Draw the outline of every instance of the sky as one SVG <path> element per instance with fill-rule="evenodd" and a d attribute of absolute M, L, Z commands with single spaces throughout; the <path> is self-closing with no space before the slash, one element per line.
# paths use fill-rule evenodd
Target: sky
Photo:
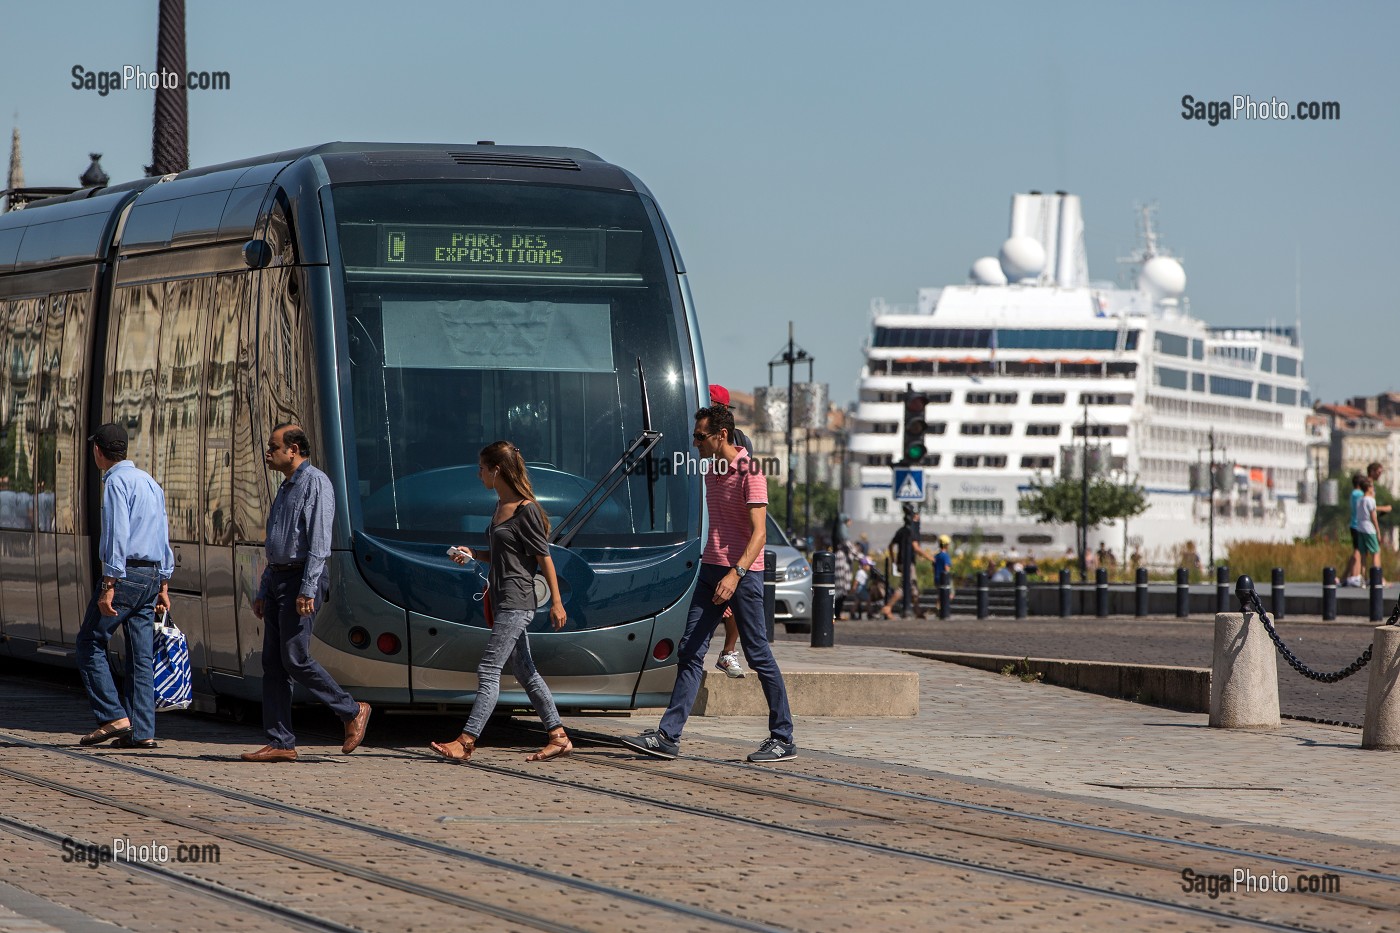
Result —
<path fill-rule="evenodd" d="M 190 69 L 229 72 L 229 89 L 189 92 L 191 165 L 205 165 L 334 140 L 518 143 L 583 147 L 633 171 L 653 190 L 679 241 L 696 299 L 711 380 L 743 392 L 768 382 L 768 362 L 784 349 L 789 320 L 836 402 L 855 398 L 872 297 L 911 305 L 919 288 L 964 283 L 973 259 L 995 254 L 1008 232 L 1010 197 L 1016 191 L 1065 189 L 1082 197 L 1091 278 L 1113 280 L 1137 242 L 1136 203 L 1155 203 L 1161 244 L 1184 261 L 1192 312 L 1214 326 L 1301 322 L 1312 395 L 1324 401 L 1400 388 L 1389 364 L 1398 290 L 1384 271 L 1395 251 L 1400 60 L 1393 51 L 1400 5 L 1381 3 L 937 3 L 716 0 L 691 4 L 610 0 L 559 2 L 187 3 L 187 60 Z M 95 151 L 114 183 L 139 177 L 149 162 L 153 92 L 75 90 L 73 71 L 154 70 L 158 3 L 32 1 L 7 4 L 7 39 L 0 54 L 0 117 L 21 129 L 28 185 L 73 185 Z M 1339 121 L 1186 121 L 1181 98 L 1336 102 Z"/>

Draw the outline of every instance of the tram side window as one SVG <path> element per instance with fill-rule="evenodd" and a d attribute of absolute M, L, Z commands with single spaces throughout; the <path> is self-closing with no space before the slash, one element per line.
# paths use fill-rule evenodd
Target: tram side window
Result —
<path fill-rule="evenodd" d="M 34 514 L 37 530 L 52 533 L 55 529 L 55 489 L 58 465 L 58 422 L 57 401 L 60 361 L 69 296 L 64 293 L 49 298 L 47 312 L 43 320 L 36 322 L 36 333 L 41 339 L 37 372 L 37 407 L 33 425 L 35 433 L 34 490 Z"/>
<path fill-rule="evenodd" d="M 165 286 L 160 283 L 119 288 L 116 296 L 113 334 L 116 347 L 111 379 L 112 419 L 124 426 L 128 434 L 128 457 L 133 463 L 153 476 L 161 476 L 154 434 L 157 407 L 155 371 L 161 328 L 161 303 Z"/>
<path fill-rule="evenodd" d="M 204 423 L 205 445 L 204 490 L 206 498 L 205 539 L 208 544 L 227 545 L 246 535 L 241 533 L 236 523 L 233 505 L 233 454 L 236 392 L 237 388 L 240 314 L 248 292 L 249 275 L 226 275 L 218 278 L 210 318 Z"/>
<path fill-rule="evenodd" d="M 0 442 L 0 528 L 30 531 L 33 527 L 34 458 L 35 446 L 32 428 L 37 416 L 34 380 L 39 342 L 36 327 L 41 328 L 44 299 L 21 299 L 10 303 L 4 322 L 8 344 L 5 349 L 6 377 L 3 381 L 3 438 Z"/>
<path fill-rule="evenodd" d="M 156 477 L 165 491 L 170 536 L 173 541 L 197 541 L 200 524 L 200 472 L 198 440 L 200 397 L 203 386 L 203 344 L 212 288 L 212 281 L 206 278 L 167 283 L 159 357 L 158 386 L 158 415 L 156 420 L 155 437 L 161 473 Z"/>
<path fill-rule="evenodd" d="M 56 450 L 58 454 L 54 490 L 56 503 L 55 530 L 60 533 L 71 534 L 77 531 L 77 505 L 83 493 L 77 482 L 83 457 L 91 457 L 81 427 L 85 417 L 82 375 L 87 368 L 86 352 L 91 302 L 87 292 L 68 293 L 56 394 L 57 424 Z"/>

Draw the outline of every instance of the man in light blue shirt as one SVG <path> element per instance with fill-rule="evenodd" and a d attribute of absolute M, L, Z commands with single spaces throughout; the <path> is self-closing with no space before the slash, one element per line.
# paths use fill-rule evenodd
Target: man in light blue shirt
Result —
<path fill-rule="evenodd" d="M 77 638 L 77 658 L 81 676 L 99 727 L 79 741 L 85 747 L 113 739 L 115 747 L 155 749 L 155 699 L 153 673 L 154 613 L 169 611 L 168 581 L 174 570 L 163 489 L 146 473 L 126 459 L 128 436 L 122 425 L 111 423 L 100 426 L 90 439 L 94 461 L 104 477 L 99 552 L 103 575 L 96 587 Z M 117 627 L 122 626 L 126 643 L 125 678 L 120 697 L 115 686 L 107 656 L 107 647 Z"/>
<path fill-rule="evenodd" d="M 371 708 L 368 703 L 356 702 L 310 654 L 312 623 L 327 587 L 326 562 L 330 554 L 335 492 L 328 477 L 309 462 L 310 444 L 306 434 L 297 424 L 278 424 L 268 440 L 265 464 L 285 476 L 268 515 L 265 546 L 267 562 L 253 606 L 254 614 L 263 621 L 263 723 L 269 743 L 261 749 L 241 755 L 242 760 L 256 762 L 285 762 L 297 760 L 296 740 L 291 723 L 293 682 L 299 683 L 340 717 L 346 729 L 342 752 L 349 755 L 362 742 Z"/>

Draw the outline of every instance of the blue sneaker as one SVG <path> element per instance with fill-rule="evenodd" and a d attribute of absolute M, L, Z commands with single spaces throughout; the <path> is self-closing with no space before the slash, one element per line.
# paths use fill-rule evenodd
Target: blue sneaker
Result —
<path fill-rule="evenodd" d="M 678 757 L 679 745 L 663 736 L 658 730 L 649 729 L 634 737 L 623 737 L 620 741 L 626 746 L 632 749 L 654 757 L 670 760 Z"/>
<path fill-rule="evenodd" d="M 775 738 L 771 737 L 764 741 L 757 751 L 746 757 L 749 762 L 764 763 L 782 761 L 797 758 L 795 743 L 785 743 Z"/>

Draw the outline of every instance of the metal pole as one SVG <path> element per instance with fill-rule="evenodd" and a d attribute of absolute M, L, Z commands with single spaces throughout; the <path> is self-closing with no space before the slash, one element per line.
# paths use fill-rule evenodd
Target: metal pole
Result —
<path fill-rule="evenodd" d="M 1100 618 L 1105 618 L 1109 615 L 1107 570 L 1101 567 L 1096 569 L 1095 580 L 1096 615 Z"/>
<path fill-rule="evenodd" d="M 808 539 L 812 539 L 811 526 L 811 479 L 812 465 L 810 449 L 811 428 L 804 428 L 804 536 Z M 835 546 L 834 540 L 831 546 Z"/>
<path fill-rule="evenodd" d="M 1323 569 L 1323 589 L 1322 618 L 1326 621 L 1335 620 L 1337 615 L 1337 585 L 1335 568 L 1329 566 Z"/>
<path fill-rule="evenodd" d="M 1015 619 L 1024 619 L 1028 617 L 1028 589 L 1026 573 L 1022 570 L 1016 572 L 1014 577 L 1015 593 Z"/>
<path fill-rule="evenodd" d="M 1382 568 L 1372 566 L 1369 570 L 1370 598 L 1370 621 L 1376 622 L 1384 620 L 1384 594 L 1382 586 Z"/>
<path fill-rule="evenodd" d="M 989 594 L 988 575 L 984 572 L 978 572 L 976 576 L 976 618 L 983 619 L 988 617 Z"/>
<path fill-rule="evenodd" d="M 1216 613 L 1225 613 L 1230 611 L 1230 605 L 1231 587 L 1229 577 L 1229 565 L 1216 566 Z"/>
<path fill-rule="evenodd" d="M 1216 470 L 1213 428 L 1208 434 L 1209 440 L 1209 468 L 1208 472 L 1209 498 L 1209 515 L 1208 564 L 1214 567 L 1214 540 L 1215 512 L 1214 505 L 1216 486 Z"/>
<path fill-rule="evenodd" d="M 915 538 L 916 528 L 912 521 L 907 521 L 905 526 L 909 533 L 906 541 L 901 544 L 900 551 L 900 558 L 902 581 L 901 616 L 906 617 L 910 616 L 913 602 L 913 543 Z"/>
<path fill-rule="evenodd" d="M 1072 614 L 1072 603 L 1071 572 L 1068 568 L 1064 568 L 1059 571 L 1059 581 L 1060 618 L 1069 618 Z"/>
<path fill-rule="evenodd" d="M 795 527 L 795 519 L 793 510 L 794 500 L 794 478 L 795 454 L 793 445 L 794 415 L 794 379 L 795 357 L 794 326 L 790 320 L 788 348 L 784 358 L 788 366 L 787 409 L 786 431 L 785 440 L 788 458 L 786 492 L 785 530 L 790 531 Z"/>
<path fill-rule="evenodd" d="M 815 648 L 834 646 L 833 610 L 834 606 L 835 574 L 834 553 L 827 551 L 820 551 L 813 555 L 813 610 L 810 645 Z"/>
<path fill-rule="evenodd" d="M 1271 615 L 1276 622 L 1285 619 L 1286 610 L 1285 573 L 1283 568 L 1272 568 L 1271 577 L 1272 591 L 1271 595 L 1272 609 Z"/>
<path fill-rule="evenodd" d="M 1176 617 L 1181 618 L 1189 617 L 1189 603 L 1190 599 L 1189 584 L 1189 575 L 1187 569 L 1179 566 L 1176 573 Z"/>
<path fill-rule="evenodd" d="M 1081 516 L 1079 536 L 1079 574 L 1081 583 L 1087 582 L 1087 570 L 1088 492 L 1089 486 L 1088 475 L 1088 394 L 1082 394 L 1083 408 L 1083 446 L 1081 470 Z"/>
<path fill-rule="evenodd" d="M 1135 616 L 1142 617 L 1148 615 L 1148 599 L 1149 595 L 1148 584 L 1148 572 L 1146 568 L 1140 567 L 1136 569 L 1135 580 Z"/>
<path fill-rule="evenodd" d="M 777 557 L 775 552 L 771 550 L 764 550 L 764 607 L 768 642 L 773 641 L 775 635 L 776 587 L 776 569 Z"/>

